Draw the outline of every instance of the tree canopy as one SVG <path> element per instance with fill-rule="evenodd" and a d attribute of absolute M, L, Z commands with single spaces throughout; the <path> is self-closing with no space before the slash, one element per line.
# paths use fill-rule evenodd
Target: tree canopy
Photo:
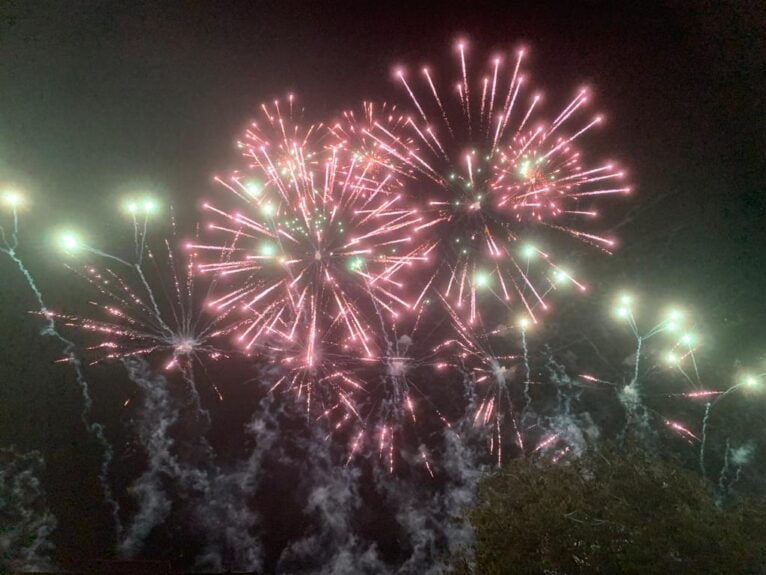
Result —
<path fill-rule="evenodd" d="M 734 506 L 720 508 L 702 480 L 674 462 L 661 460 L 636 447 L 621 448 L 606 445 L 567 463 L 524 459 L 514 460 L 501 470 L 483 479 L 478 487 L 477 504 L 468 516 L 476 532 L 473 553 L 474 572 L 484 575 L 515 573 L 573 574 L 578 573 L 706 573 L 766 573 L 766 502 L 762 499 L 741 500 Z M 466 561 L 457 571 L 468 570 Z"/>

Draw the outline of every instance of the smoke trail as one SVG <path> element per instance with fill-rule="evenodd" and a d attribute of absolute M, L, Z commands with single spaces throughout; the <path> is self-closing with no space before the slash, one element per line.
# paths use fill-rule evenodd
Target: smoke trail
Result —
<path fill-rule="evenodd" d="M 44 462 L 40 454 L 34 451 L 21 455 L 12 447 L 0 449 L 0 519 L 0 571 L 51 571 L 55 569 L 49 557 L 54 548 L 49 536 L 56 529 L 57 521 L 47 507 L 45 492 L 39 478 L 44 469 Z"/>
<path fill-rule="evenodd" d="M 632 428 L 639 433 L 647 433 L 650 429 L 649 413 L 642 401 L 639 382 L 640 372 L 639 373 L 640 366 L 643 338 L 637 336 L 637 343 L 635 352 L 624 361 L 625 366 L 633 366 L 633 373 L 630 382 L 621 389 L 618 394 L 618 399 L 624 408 L 626 420 L 622 431 L 619 437 L 621 441 L 625 439 L 630 429 Z"/>
<path fill-rule="evenodd" d="M 546 364 L 550 382 L 556 386 L 557 402 L 552 415 L 547 417 L 544 426 L 560 441 L 565 443 L 567 447 L 567 452 L 579 457 L 592 443 L 600 437 L 601 431 L 594 421 L 590 413 L 586 411 L 576 413 L 573 409 L 573 403 L 581 401 L 582 389 L 575 385 L 575 381 L 566 373 L 564 366 L 560 364 L 550 354 Z"/>
<path fill-rule="evenodd" d="M 240 571 L 258 571 L 262 565 L 262 547 L 253 532 L 258 522 L 258 515 L 247 506 L 260 480 L 262 458 L 279 436 L 277 422 L 269 412 L 270 400 L 264 399 L 261 404 L 264 415 L 254 417 L 246 429 L 257 443 L 248 458 L 229 469 L 216 463 L 214 450 L 204 437 L 210 421 L 193 396 L 191 402 L 177 400 L 171 395 L 166 378 L 153 374 L 145 360 L 130 358 L 124 361 L 130 379 L 140 387 L 145 398 L 139 413 L 139 438 L 149 457 L 148 468 L 134 483 L 130 490 L 138 498 L 139 509 L 118 548 L 124 556 L 137 556 L 152 529 L 166 521 L 175 504 L 163 485 L 169 481 L 176 487 L 173 497 L 180 512 L 188 514 L 193 522 L 192 529 L 200 533 L 204 541 L 203 549 L 196 561 L 196 567 L 205 571 L 235 570 Z M 171 437 L 171 429 L 178 423 L 184 423 L 189 433 L 177 438 Z"/>
<path fill-rule="evenodd" d="M 442 460 L 441 478 L 444 484 L 437 487 L 431 482 L 423 483 L 401 480 L 378 466 L 375 470 L 375 484 L 395 511 L 396 520 L 409 543 L 409 555 L 395 571 L 401 574 L 435 574 L 447 572 L 452 558 L 469 551 L 473 538 L 473 531 L 465 516 L 468 508 L 473 503 L 476 484 L 483 470 L 474 451 L 469 444 L 475 438 L 467 432 L 462 438 L 452 430 L 446 430 L 445 435 L 445 449 Z M 463 426 L 470 429 L 470 421 Z"/>
<path fill-rule="evenodd" d="M 99 477 L 106 501 L 111 510 L 116 533 L 119 538 L 122 528 L 119 517 L 119 506 L 113 495 L 108 480 L 108 472 L 113 456 L 113 450 L 104 433 L 104 429 L 101 424 L 90 421 L 90 414 L 92 407 L 92 400 L 82 364 L 75 351 L 75 343 L 61 335 L 57 330 L 54 318 L 44 301 L 42 293 L 32 275 L 16 252 L 18 245 L 18 216 L 14 208 L 14 226 L 11 243 L 7 241 L 3 228 L 0 225 L 0 238 L 4 244 L 0 248 L 15 264 L 26 280 L 38 303 L 40 315 L 45 318 L 45 325 L 40 333 L 58 340 L 64 346 L 62 351 L 68 362 L 74 368 L 76 380 L 80 387 L 84 402 L 81 419 L 85 427 L 97 440 L 102 450 L 103 454 Z"/>
<path fill-rule="evenodd" d="M 236 464 L 231 471 L 213 464 L 197 486 L 201 500 L 193 509 L 195 524 L 205 535 L 205 546 L 195 562 L 198 568 L 207 571 L 233 570 L 238 571 L 261 571 L 263 561 L 263 549 L 255 532 L 259 521 L 259 515 L 250 508 L 250 503 L 264 474 L 263 459 L 280 437 L 281 431 L 272 404 L 271 396 L 267 396 L 261 401 L 259 414 L 254 416 L 245 429 L 255 441 L 255 446 L 247 459 Z"/>
<path fill-rule="evenodd" d="M 390 572 L 379 556 L 376 545 L 363 540 L 355 534 L 353 522 L 354 516 L 364 505 L 359 489 L 360 470 L 354 466 L 339 466 L 331 445 L 325 439 L 315 425 L 309 431 L 309 437 L 301 442 L 307 456 L 297 462 L 300 473 L 308 482 L 310 486 L 304 514 L 316 522 L 316 527 L 311 533 L 292 543 L 283 551 L 279 559 L 278 571 L 292 573 L 318 573 L 330 575 L 381 574 Z"/>
<path fill-rule="evenodd" d="M 749 441 L 737 448 L 732 448 L 728 438 L 726 442 L 723 465 L 719 473 L 718 484 L 717 502 L 720 506 L 725 498 L 731 495 L 733 487 L 740 479 L 743 467 L 750 462 L 755 451 L 755 442 Z M 733 475 L 731 468 L 733 464 L 735 469 Z"/>
<path fill-rule="evenodd" d="M 138 501 L 139 510 L 118 546 L 121 556 L 134 557 L 141 551 L 144 542 L 152 529 L 163 522 L 171 511 L 171 502 L 163 487 L 163 476 L 172 474 L 177 465 L 174 456 L 171 452 L 173 441 L 168 431 L 178 418 L 178 410 L 169 394 L 165 378 L 152 374 L 147 363 L 142 359 L 130 358 L 123 361 L 131 380 L 139 386 L 143 393 L 144 400 L 138 414 L 138 434 L 141 445 L 145 448 L 148 458 L 148 468 L 131 486 L 130 491 Z"/>

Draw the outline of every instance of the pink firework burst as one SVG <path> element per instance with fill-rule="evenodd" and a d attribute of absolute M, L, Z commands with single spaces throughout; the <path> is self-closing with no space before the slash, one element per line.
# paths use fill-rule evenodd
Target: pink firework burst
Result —
<path fill-rule="evenodd" d="M 393 131 L 382 122 L 375 122 L 368 135 L 399 164 L 399 170 L 417 175 L 416 195 L 426 204 L 423 211 L 429 225 L 437 225 L 442 260 L 437 288 L 461 313 L 468 309 L 468 322 L 478 321 L 482 303 L 495 299 L 510 308 L 516 301 L 534 321 L 549 307 L 547 295 L 566 283 L 584 292 L 587 287 L 564 266 L 556 262 L 547 249 L 531 239 L 544 230 L 556 230 L 609 252 L 615 240 L 588 231 L 587 223 L 598 215 L 590 202 L 606 195 L 628 193 L 631 189 L 619 183 L 624 174 L 611 163 L 593 167 L 585 165 L 576 144 L 601 122 L 601 116 L 585 115 L 589 96 L 583 89 L 549 122 L 541 118 L 541 95 L 528 93 L 522 67 L 525 51 L 519 50 L 509 62 L 499 56 L 491 59 L 483 74 L 474 77 L 469 64 L 467 43 L 459 42 L 456 48 L 460 71 L 453 82 L 445 81 L 428 66 L 411 75 L 401 68 L 394 73 L 413 108 L 400 131 Z"/>
<path fill-rule="evenodd" d="M 264 124 L 253 123 L 240 145 L 248 164 L 246 169 L 215 180 L 238 199 L 242 208 L 228 211 L 206 202 L 204 208 L 218 220 L 207 227 L 225 237 L 219 244 L 193 245 L 198 249 L 226 255 L 225 259 L 199 266 L 202 271 L 216 273 L 230 288 L 210 302 L 211 307 L 222 312 L 237 307 L 250 317 L 239 338 L 246 349 L 268 341 L 272 338 L 293 340 L 301 326 L 308 326 L 306 365 L 311 368 L 314 355 L 312 342 L 333 340 L 343 349 L 358 349 L 371 356 L 369 319 L 380 312 L 394 316 L 412 307 L 412 296 L 401 271 L 426 259 L 415 238 L 422 219 L 418 209 L 408 202 L 396 173 L 378 160 L 337 143 L 322 143 L 329 138 L 321 125 L 306 128 L 281 115 L 278 104 L 271 107 L 263 106 Z"/>

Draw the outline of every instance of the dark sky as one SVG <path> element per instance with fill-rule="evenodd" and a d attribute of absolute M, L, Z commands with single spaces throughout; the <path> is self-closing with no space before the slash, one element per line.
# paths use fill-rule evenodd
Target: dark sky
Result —
<path fill-rule="evenodd" d="M 451 44 L 458 34 L 469 37 L 479 58 L 493 50 L 529 46 L 531 79 L 554 105 L 562 105 L 579 85 L 589 84 L 609 122 L 592 140 L 594 157 L 614 157 L 627 166 L 638 193 L 624 207 L 605 212 L 622 244 L 612 259 L 594 254 L 591 279 L 597 297 L 629 285 L 648 297 L 682 300 L 702 314 L 725 361 L 751 364 L 766 351 L 766 105 L 766 12 L 762 2 L 561 2 L 454 2 L 393 4 L 388 2 L 199 2 L 0 1 L 0 181 L 18 182 L 29 190 L 35 207 L 24 219 L 24 255 L 56 305 L 81 294 L 56 293 L 51 262 L 44 254 L 48 227 L 72 222 L 108 245 L 119 221 L 115 203 L 125 191 L 152 189 L 191 219 L 213 173 L 225 170 L 236 158 L 233 141 L 261 102 L 295 90 L 312 120 L 321 120 L 365 98 L 387 99 L 398 95 L 389 73 L 397 62 L 451 64 Z M 34 403 L 28 359 L 13 350 L 40 338 L 23 313 L 30 305 L 19 281 L 12 290 L 0 285 L 0 340 L 14 343 L 0 359 L 4 373 L 16 373 L 15 386 Z M 47 399 L 46 410 L 24 412 L 27 423 L 3 427 L 12 443 L 41 430 L 59 398 Z M 56 352 L 35 342 L 28 352 L 49 358 Z M 5 283 L 7 262 L 0 261 L 0 284 Z M 66 425 L 79 429 L 76 411 Z M 83 545 L 72 536 L 71 550 Z"/>

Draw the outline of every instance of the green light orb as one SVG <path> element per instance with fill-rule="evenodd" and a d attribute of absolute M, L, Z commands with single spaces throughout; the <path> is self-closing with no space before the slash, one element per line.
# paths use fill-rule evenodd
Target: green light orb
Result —
<path fill-rule="evenodd" d="M 553 278 L 555 283 L 560 284 L 565 284 L 570 282 L 571 278 L 568 272 L 560 269 L 556 269 L 553 273 Z"/>
<path fill-rule="evenodd" d="M 696 338 L 695 338 L 694 334 L 689 333 L 685 333 L 680 339 L 681 343 L 685 345 L 690 346 L 694 344 Z"/>
<path fill-rule="evenodd" d="M 485 272 L 477 272 L 474 277 L 474 285 L 478 288 L 483 288 L 487 287 L 490 283 L 490 279 L 489 275 Z"/>
<path fill-rule="evenodd" d="M 272 217 L 276 212 L 276 208 L 272 203 L 268 202 L 262 205 L 260 209 L 262 214 L 268 217 Z"/>
<path fill-rule="evenodd" d="M 62 250 L 69 253 L 77 251 L 81 249 L 83 244 L 79 236 L 75 233 L 71 231 L 65 231 L 60 233 L 57 239 L 57 243 Z"/>
<path fill-rule="evenodd" d="M 276 248 L 273 244 L 269 243 L 264 243 L 259 246 L 259 250 L 260 255 L 268 257 L 273 257 L 276 253 Z"/>
<path fill-rule="evenodd" d="M 260 182 L 254 179 L 248 181 L 244 184 L 244 188 L 247 194 L 252 197 L 256 197 L 260 195 L 262 191 L 262 186 Z"/>
<path fill-rule="evenodd" d="M 531 244 L 527 244 L 522 247 L 521 253 L 526 259 L 531 259 L 535 257 L 537 253 L 535 246 Z"/>
<path fill-rule="evenodd" d="M 618 318 L 625 319 L 629 318 L 631 315 L 631 311 L 629 307 L 625 306 L 618 306 L 615 310 L 615 314 Z"/>
<path fill-rule="evenodd" d="M 668 320 L 675 322 L 680 322 L 683 318 L 683 313 L 681 310 L 673 308 L 673 309 L 669 310 L 667 316 Z"/>
<path fill-rule="evenodd" d="M 360 256 L 356 256 L 349 259 L 347 265 L 350 270 L 355 271 L 359 270 L 363 268 L 365 264 L 365 259 Z"/>
<path fill-rule="evenodd" d="M 751 374 L 747 374 L 742 377 L 742 384 L 748 387 L 753 388 L 758 386 L 760 382 L 758 378 Z"/>
<path fill-rule="evenodd" d="M 671 365 L 675 365 L 679 363 L 680 359 L 680 357 L 676 353 L 671 351 L 666 354 L 665 359 L 666 362 Z"/>
<path fill-rule="evenodd" d="M 142 206 L 144 213 L 149 214 L 154 214 L 158 209 L 158 204 L 155 199 L 149 198 L 145 198 L 142 202 Z"/>

